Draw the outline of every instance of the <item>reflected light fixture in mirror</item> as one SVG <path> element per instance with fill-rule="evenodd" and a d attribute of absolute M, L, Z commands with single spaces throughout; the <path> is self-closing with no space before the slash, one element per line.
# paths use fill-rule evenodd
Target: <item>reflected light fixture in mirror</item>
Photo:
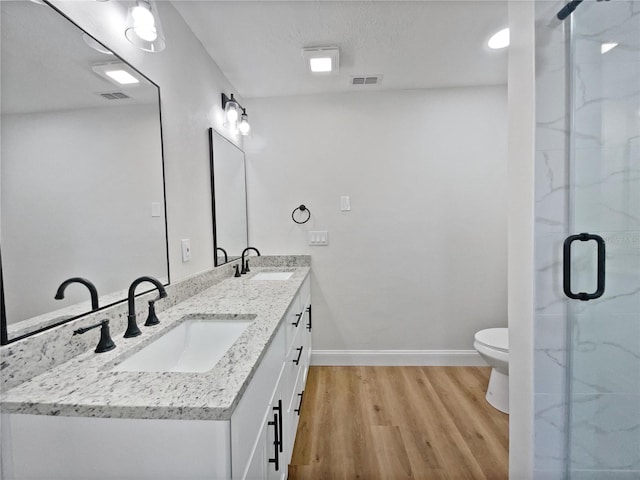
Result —
<path fill-rule="evenodd" d="M 155 4 L 149 0 L 137 0 L 135 5 L 129 8 L 125 33 L 125 35 L 128 41 L 142 50 L 149 52 L 161 52 L 166 46 L 165 38 Z"/>
<path fill-rule="evenodd" d="M 250 130 L 250 125 L 248 120 L 248 116 L 244 107 L 238 103 L 233 94 L 231 94 L 228 98 L 226 94 L 222 93 L 222 107 L 224 111 L 224 118 L 223 125 L 226 127 L 230 127 L 234 133 L 239 133 L 244 136 L 248 135 Z M 242 114 L 240 114 L 240 110 L 242 110 Z"/>

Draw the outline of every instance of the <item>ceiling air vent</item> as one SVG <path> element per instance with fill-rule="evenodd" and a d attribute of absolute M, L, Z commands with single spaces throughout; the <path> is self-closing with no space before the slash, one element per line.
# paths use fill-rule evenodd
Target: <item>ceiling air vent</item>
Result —
<path fill-rule="evenodd" d="M 121 92 L 110 92 L 106 93 L 102 93 L 99 95 L 108 100 L 119 100 L 131 98 L 127 95 Z"/>
<path fill-rule="evenodd" d="M 351 76 L 351 85 L 377 85 L 381 83 L 383 75 L 363 75 L 359 76 Z"/>

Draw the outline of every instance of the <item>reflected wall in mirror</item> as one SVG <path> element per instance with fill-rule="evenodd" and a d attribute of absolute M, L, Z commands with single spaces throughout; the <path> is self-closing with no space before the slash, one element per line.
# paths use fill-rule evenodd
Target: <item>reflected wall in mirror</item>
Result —
<path fill-rule="evenodd" d="M 19 1 L 1 1 L 1 7 L 0 242 L 2 249 L 2 341 L 6 343 L 88 313 L 92 309 L 88 288 L 78 283 L 68 285 L 61 300 L 54 299 L 59 285 L 70 277 L 85 277 L 97 287 L 101 308 L 123 300 L 130 282 L 141 275 L 155 276 L 165 284 L 169 282 L 159 89 L 156 85 L 92 38 L 50 5 Z M 107 70 L 119 70 L 128 74 L 129 85 L 108 80 Z"/>
<path fill-rule="evenodd" d="M 215 265 L 218 266 L 241 256 L 242 252 L 248 245 L 247 211 L 246 190 L 245 156 L 242 150 L 213 129 L 209 129 L 210 158 L 212 197 L 214 252 Z"/>

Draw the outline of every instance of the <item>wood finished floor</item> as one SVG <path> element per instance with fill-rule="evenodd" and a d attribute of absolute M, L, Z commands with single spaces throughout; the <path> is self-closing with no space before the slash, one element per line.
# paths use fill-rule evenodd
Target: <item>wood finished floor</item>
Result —
<path fill-rule="evenodd" d="M 446 479 L 450 480 L 473 479 L 499 480 L 508 478 L 508 416 L 489 406 L 484 397 L 491 369 L 476 367 L 310 367 L 289 474 L 289 480 L 347 480 Z"/>

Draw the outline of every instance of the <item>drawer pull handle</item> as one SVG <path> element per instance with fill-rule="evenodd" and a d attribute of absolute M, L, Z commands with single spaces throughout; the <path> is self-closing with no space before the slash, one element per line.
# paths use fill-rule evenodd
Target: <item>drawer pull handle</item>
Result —
<path fill-rule="evenodd" d="M 312 329 L 312 307 L 310 304 L 307 308 L 308 316 L 308 322 L 307 327 L 308 331 L 311 331 Z"/>
<path fill-rule="evenodd" d="M 300 413 L 301 407 L 303 399 L 304 391 L 304 390 L 300 393 L 298 393 L 298 395 L 300 398 L 299 404 L 298 408 L 294 410 L 298 415 L 299 417 Z"/>
<path fill-rule="evenodd" d="M 292 362 L 296 365 L 299 365 L 299 363 L 302 353 L 303 349 L 302 345 L 301 347 L 295 349 L 298 350 L 298 354 L 297 358 Z"/>
<path fill-rule="evenodd" d="M 268 422 L 268 425 L 274 427 L 274 454 L 275 454 L 274 458 L 269 458 L 268 463 L 275 463 L 275 471 L 279 471 L 279 447 L 281 443 L 279 438 L 278 425 L 279 421 L 277 412 L 274 415 L 274 420 Z"/>
<path fill-rule="evenodd" d="M 292 325 L 296 327 L 298 327 L 298 326 L 300 322 L 301 316 L 302 318 L 302 313 L 297 313 L 299 314 L 296 314 L 297 319 L 296 322 L 291 322 Z"/>

